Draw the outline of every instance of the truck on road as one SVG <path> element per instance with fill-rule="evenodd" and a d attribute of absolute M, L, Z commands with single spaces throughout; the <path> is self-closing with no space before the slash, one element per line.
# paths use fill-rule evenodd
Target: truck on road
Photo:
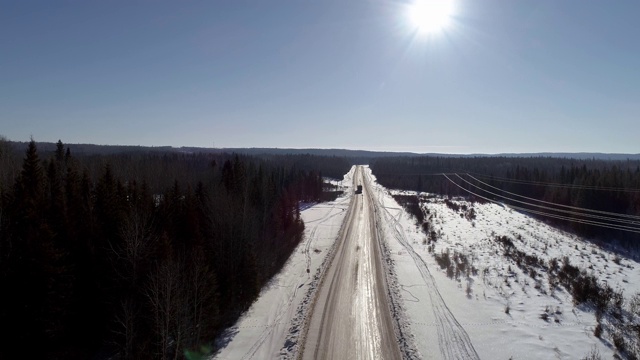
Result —
<path fill-rule="evenodd" d="M 358 185 L 356 190 L 355 193 L 356 194 L 362 194 L 362 185 Z"/>

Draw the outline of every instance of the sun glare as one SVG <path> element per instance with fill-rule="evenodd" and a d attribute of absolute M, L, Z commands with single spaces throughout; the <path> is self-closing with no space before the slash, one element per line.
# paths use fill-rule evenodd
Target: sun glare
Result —
<path fill-rule="evenodd" d="M 448 24 L 453 11 L 453 0 L 417 0 L 409 9 L 409 18 L 413 26 L 421 33 L 434 33 L 443 30 Z"/>

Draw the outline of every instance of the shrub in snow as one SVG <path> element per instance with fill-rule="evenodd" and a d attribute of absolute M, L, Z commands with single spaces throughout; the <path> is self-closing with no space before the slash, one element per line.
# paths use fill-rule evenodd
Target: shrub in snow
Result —
<path fill-rule="evenodd" d="M 627 353 L 629 358 L 632 359 L 636 359 L 640 358 L 640 338 L 638 338 L 634 344 L 628 346 Z"/>
<path fill-rule="evenodd" d="M 559 306 L 556 306 L 555 314 L 557 315 L 561 315 L 562 313 L 562 312 Z"/>
<path fill-rule="evenodd" d="M 640 293 L 636 293 L 629 301 L 629 306 L 628 304 L 630 314 L 631 316 L 640 317 Z"/>
<path fill-rule="evenodd" d="M 613 261 L 618 265 L 622 264 L 621 263 L 621 259 L 619 255 L 617 255 L 615 256 Z"/>
<path fill-rule="evenodd" d="M 449 266 L 447 269 L 447 273 L 446 271 L 447 277 L 452 278 L 454 277 L 454 271 L 452 266 Z"/>
<path fill-rule="evenodd" d="M 601 338 L 602 334 L 602 326 L 599 321 L 594 329 L 594 336 L 598 338 Z"/>
<path fill-rule="evenodd" d="M 419 204 L 419 197 L 412 195 L 392 195 L 393 198 L 410 214 L 414 217 L 418 225 L 422 224 L 424 220 L 424 214 Z"/>
<path fill-rule="evenodd" d="M 555 288 L 559 285 L 558 279 L 555 273 L 549 273 L 548 277 L 549 289 L 553 292 Z"/>
<path fill-rule="evenodd" d="M 612 294 L 611 300 L 612 308 L 612 314 L 616 319 L 621 320 L 622 320 L 622 313 L 624 301 L 624 297 L 623 296 L 622 291 L 614 291 Z"/>
<path fill-rule="evenodd" d="M 456 213 L 460 211 L 460 206 L 456 203 L 448 199 L 445 199 L 445 203 L 447 207 L 448 207 Z M 466 210 L 466 205 L 465 208 Z"/>
<path fill-rule="evenodd" d="M 615 331 L 612 335 L 612 339 L 613 343 L 615 346 L 619 351 L 624 353 L 626 349 L 626 342 L 623 335 L 620 331 Z"/>
<path fill-rule="evenodd" d="M 436 242 L 438 240 L 439 236 L 439 235 L 435 230 L 431 229 L 428 234 L 429 241 L 432 242 Z"/>
<path fill-rule="evenodd" d="M 443 251 L 439 254 L 441 255 L 435 254 L 435 259 L 439 266 L 443 269 L 449 268 L 451 264 L 450 254 L 450 250 L 448 248 L 445 253 L 445 251 Z"/>
<path fill-rule="evenodd" d="M 600 354 L 598 350 L 594 345 L 590 351 L 582 360 L 600 360 L 602 359 Z"/>

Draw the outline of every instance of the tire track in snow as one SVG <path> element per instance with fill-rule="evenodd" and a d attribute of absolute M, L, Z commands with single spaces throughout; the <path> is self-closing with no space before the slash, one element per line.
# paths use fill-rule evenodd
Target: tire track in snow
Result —
<path fill-rule="evenodd" d="M 409 326 L 409 321 L 405 313 L 405 309 L 402 303 L 401 288 L 398 283 L 397 275 L 395 271 L 386 240 L 385 232 L 382 228 L 382 220 L 378 206 L 378 200 L 374 192 L 377 188 L 372 189 L 372 179 L 366 171 L 363 176 L 366 176 L 368 181 L 363 181 L 367 191 L 370 207 L 375 219 L 375 230 L 377 241 L 378 252 L 381 257 L 385 281 L 385 285 L 389 308 L 393 321 L 394 331 L 401 353 L 403 359 L 419 359 L 420 356 L 414 343 L 414 339 Z"/>
<path fill-rule="evenodd" d="M 346 210 L 340 209 L 341 211 L 333 213 L 336 208 L 340 205 L 344 205 L 345 201 L 331 205 L 331 210 L 326 215 L 319 219 L 308 222 L 305 224 L 316 223 L 310 233 L 309 238 L 305 245 L 304 251 L 306 260 L 306 268 L 308 272 L 310 269 L 311 261 L 310 250 L 312 241 L 316 238 L 316 233 L 319 227 L 329 220 L 336 216 L 340 215 Z M 309 272 L 306 273 L 310 276 Z"/>
<path fill-rule="evenodd" d="M 282 319 L 291 307 L 297 295 L 299 289 L 303 287 L 306 281 L 305 279 L 295 284 L 291 284 L 294 288 L 293 292 L 287 299 L 286 303 L 281 306 L 274 320 L 266 326 L 262 333 L 258 336 L 257 340 L 247 351 L 240 359 L 245 360 L 252 359 L 260 348 L 273 332 L 275 327 L 278 325 L 282 325 Z M 344 204 L 344 200 L 343 202 L 333 204 L 330 211 L 321 218 L 313 221 L 315 223 L 307 238 L 304 240 L 303 251 L 305 252 L 306 262 L 306 269 L 310 269 L 311 259 L 309 251 L 311 247 L 311 243 L 316 239 L 316 235 L 318 228 L 334 217 L 342 214 L 345 210 L 341 208 Z M 300 273 L 300 277 L 304 278 L 304 273 Z M 307 272 L 307 278 L 310 276 Z M 336 212 L 335 210 L 341 210 Z"/>
<path fill-rule="evenodd" d="M 357 195 L 353 196 L 338 239 L 335 256 L 323 277 L 323 282 L 315 296 L 313 309 L 308 318 L 308 325 L 305 329 L 303 348 L 298 357 L 313 359 L 318 358 L 336 359 L 341 358 L 400 359 L 401 355 L 394 334 L 393 318 L 388 310 L 387 293 L 378 245 L 379 243 L 372 211 L 374 207 L 371 199 L 364 190 L 363 196 Z M 364 183 L 359 166 L 354 173 L 353 184 Z"/>
<path fill-rule="evenodd" d="M 273 331 L 275 326 L 279 324 L 286 311 L 291 305 L 297 294 L 298 290 L 304 283 L 295 287 L 293 292 L 289 298 L 286 305 L 282 306 L 276 317 L 274 322 L 267 327 L 262 333 L 254 344 L 242 358 L 243 360 L 252 358 L 260 347 L 264 344 L 265 341 Z"/>
<path fill-rule="evenodd" d="M 342 221 L 339 231 L 312 280 L 305 296 L 299 306 L 297 316 L 292 319 L 289 333 L 280 354 L 282 359 L 287 359 L 292 358 L 301 359 L 304 353 L 307 334 L 310 323 L 310 317 L 313 312 L 317 298 L 316 293 L 325 280 L 325 276 L 328 269 L 334 259 L 340 241 L 336 240 L 341 238 L 346 230 L 348 221 Z M 341 209 L 345 214 L 345 220 L 349 218 L 353 208 L 352 195 L 347 196 L 345 200 L 338 204 L 341 205 L 348 203 L 347 209 Z M 353 182 L 353 177 L 349 177 L 349 181 Z M 355 173 L 355 166 L 352 169 L 354 175 Z"/>
<path fill-rule="evenodd" d="M 377 207 L 383 210 L 382 214 L 391 227 L 395 238 L 403 247 L 411 257 L 419 271 L 422 279 L 429 290 L 429 295 L 437 326 L 438 341 L 442 358 L 447 359 L 480 359 L 468 335 L 447 306 L 438 289 L 434 279 L 424 260 L 413 248 L 409 243 L 406 238 L 399 222 L 399 218 L 394 217 L 384 205 L 378 195 L 377 197 Z M 370 178 L 370 175 L 367 171 L 366 175 Z"/>

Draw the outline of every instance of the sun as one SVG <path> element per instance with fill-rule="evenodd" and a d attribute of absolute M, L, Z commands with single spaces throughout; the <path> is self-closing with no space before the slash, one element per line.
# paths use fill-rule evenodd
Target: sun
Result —
<path fill-rule="evenodd" d="M 415 29 L 421 33 L 435 33 L 440 31 L 447 27 L 453 12 L 453 0 L 416 0 L 408 9 L 408 15 L 412 25 Z"/>

